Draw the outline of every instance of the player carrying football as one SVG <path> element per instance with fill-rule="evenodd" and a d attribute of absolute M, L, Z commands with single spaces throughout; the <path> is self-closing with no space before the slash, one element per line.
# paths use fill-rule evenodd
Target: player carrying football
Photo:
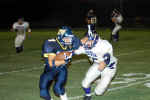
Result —
<path fill-rule="evenodd" d="M 97 84 L 97 85 L 95 89 L 95 95 L 103 95 L 103 94 L 106 90 L 112 79 L 115 75 L 116 71 L 117 60 L 113 55 L 113 49 L 111 44 L 106 40 L 102 40 L 98 35 L 94 33 L 92 35 L 91 33 L 89 34 L 81 40 L 82 44 L 83 45 L 79 47 L 79 49 L 74 51 L 74 53 L 78 55 L 81 54 L 86 54 L 90 59 L 93 63 L 86 74 L 85 78 L 83 79 L 82 84 L 83 90 L 85 91 L 85 95 L 84 100 L 91 100 L 91 85 L 98 77 Z"/>
<path fill-rule="evenodd" d="M 23 51 L 23 43 L 25 39 L 26 35 L 26 31 L 29 31 L 27 32 L 31 33 L 31 28 L 30 30 L 29 23 L 27 22 L 25 22 L 23 18 L 19 18 L 17 22 L 14 23 L 11 30 L 15 32 L 16 30 L 17 34 L 17 35 L 15 39 L 15 43 L 16 53 L 19 53 Z"/>
<path fill-rule="evenodd" d="M 112 22 L 116 25 L 115 26 L 111 34 L 111 40 L 114 40 L 112 41 L 117 42 L 119 39 L 119 32 L 122 27 L 121 24 L 123 22 L 123 18 L 120 12 L 115 9 L 114 11 L 113 9 L 112 15 L 112 19 L 111 17 Z"/>
<path fill-rule="evenodd" d="M 67 80 L 67 65 L 70 61 L 72 57 L 72 50 L 78 49 L 78 48 L 80 44 L 80 40 L 75 36 L 73 34 L 71 30 L 71 29 L 66 26 L 63 26 L 63 27 L 59 29 L 57 37 L 53 39 L 50 39 L 46 40 L 43 46 L 42 52 L 43 56 L 45 59 L 45 68 L 43 73 L 40 77 L 40 96 L 46 100 L 52 100 L 50 95 L 49 93 L 49 89 L 52 82 L 53 81 L 55 81 L 55 83 L 53 87 L 54 93 L 59 96 L 61 100 L 68 100 L 64 86 Z"/>

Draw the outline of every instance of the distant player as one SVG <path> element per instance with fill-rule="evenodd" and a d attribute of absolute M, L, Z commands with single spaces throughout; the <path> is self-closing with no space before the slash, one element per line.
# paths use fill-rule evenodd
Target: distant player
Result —
<path fill-rule="evenodd" d="M 113 40 L 115 42 L 119 41 L 119 32 L 122 27 L 121 25 L 123 21 L 123 17 L 120 12 L 115 9 L 112 13 L 112 18 L 111 19 L 112 21 L 115 25 L 114 29 L 112 31 L 111 36 L 111 40 Z"/>
<path fill-rule="evenodd" d="M 85 95 L 84 100 L 91 100 L 91 86 L 94 81 L 98 78 L 97 85 L 95 89 L 95 95 L 103 95 L 103 94 L 107 89 L 112 79 L 115 75 L 116 71 L 117 60 L 113 55 L 113 50 L 112 46 L 107 40 L 103 40 L 96 34 L 89 34 L 89 35 L 85 37 L 81 40 L 82 44 L 82 45 L 79 49 L 74 51 L 74 53 L 78 55 L 81 54 L 86 54 L 90 59 L 93 63 L 86 74 L 86 75 L 82 82 L 82 86 L 84 91 L 85 91 Z"/>
<path fill-rule="evenodd" d="M 66 26 L 63 26 L 63 27 L 59 29 L 57 37 L 53 39 L 50 39 L 46 40 L 43 46 L 43 48 L 42 53 L 45 60 L 45 68 L 43 73 L 40 77 L 40 96 L 45 100 L 52 100 L 50 95 L 49 93 L 49 89 L 51 85 L 52 81 L 55 81 L 55 83 L 53 87 L 54 93 L 58 96 L 59 96 L 61 100 L 68 100 L 67 95 L 65 89 L 65 84 L 67 80 L 67 65 L 70 61 L 72 57 L 72 50 L 78 49 L 78 48 L 80 44 L 80 40 L 75 36 L 73 34 L 70 28 Z"/>
<path fill-rule="evenodd" d="M 24 21 L 24 19 L 23 18 L 19 18 L 17 22 L 14 23 L 12 27 L 12 31 L 17 32 L 17 35 L 15 39 L 15 43 L 16 53 L 19 53 L 23 51 L 23 43 L 25 39 L 26 35 L 26 31 L 30 33 L 31 33 L 31 30 L 28 22 Z"/>
<path fill-rule="evenodd" d="M 87 14 L 86 21 L 88 30 L 91 30 L 93 33 L 96 29 L 97 18 L 93 9 L 90 9 Z"/>

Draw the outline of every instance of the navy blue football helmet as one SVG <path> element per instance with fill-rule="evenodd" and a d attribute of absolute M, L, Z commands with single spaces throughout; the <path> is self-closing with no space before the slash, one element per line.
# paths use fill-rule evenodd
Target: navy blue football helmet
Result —
<path fill-rule="evenodd" d="M 62 26 L 59 30 L 57 36 L 57 38 L 59 41 L 63 46 L 71 46 L 73 44 L 73 40 L 74 36 L 71 29 L 70 28 L 66 26 Z"/>

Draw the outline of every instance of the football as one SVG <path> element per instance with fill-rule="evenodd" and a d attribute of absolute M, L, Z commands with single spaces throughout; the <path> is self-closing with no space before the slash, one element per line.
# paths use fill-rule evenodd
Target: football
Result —
<path fill-rule="evenodd" d="M 65 52 L 61 52 L 57 54 L 55 59 L 60 60 L 64 60 L 65 58 L 65 53 L 66 55 L 66 56 L 70 56 L 72 52 L 63 51 Z"/>

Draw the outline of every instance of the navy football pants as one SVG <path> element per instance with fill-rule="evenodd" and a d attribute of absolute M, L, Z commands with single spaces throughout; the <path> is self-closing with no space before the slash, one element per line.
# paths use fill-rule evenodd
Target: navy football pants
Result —
<path fill-rule="evenodd" d="M 53 68 L 48 72 L 44 72 L 40 77 L 40 85 L 39 83 L 40 89 L 40 96 L 46 100 L 50 100 L 51 98 L 50 94 L 49 93 L 49 89 L 52 81 L 55 80 L 55 83 L 53 87 L 53 90 L 56 95 L 63 95 L 65 93 L 65 89 L 64 86 L 67 80 L 67 68 L 65 67 L 61 67 L 57 68 Z"/>

